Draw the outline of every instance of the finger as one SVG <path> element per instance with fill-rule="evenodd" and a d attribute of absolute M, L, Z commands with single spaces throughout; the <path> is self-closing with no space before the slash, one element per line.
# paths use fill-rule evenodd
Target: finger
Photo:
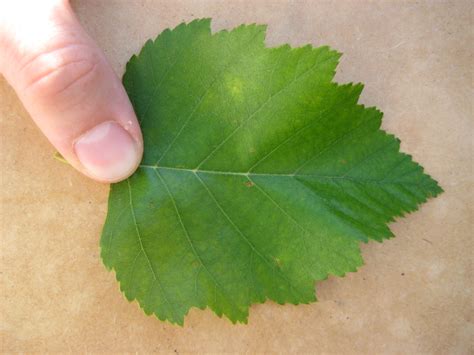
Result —
<path fill-rule="evenodd" d="M 143 151 L 142 137 L 137 119 L 127 95 L 120 81 L 113 71 L 102 52 L 82 28 L 66 0 L 49 0 L 45 1 L 9 2 L 0 12 L 8 14 L 1 19 L 0 62 L 0 69 L 17 93 L 25 107 L 42 131 L 61 154 L 76 168 L 85 174 L 99 181 L 108 182 L 121 181 L 134 172 L 140 162 Z"/>

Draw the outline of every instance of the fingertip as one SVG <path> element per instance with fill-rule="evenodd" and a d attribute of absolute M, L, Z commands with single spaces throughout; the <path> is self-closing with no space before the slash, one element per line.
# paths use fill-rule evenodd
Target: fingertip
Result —
<path fill-rule="evenodd" d="M 53 0 L 46 6 L 38 5 L 38 17 L 32 15 L 27 26 L 20 26 L 17 22 L 12 20 L 5 37 L 8 45 L 0 44 L 0 59 L 9 56 L 4 72 L 7 79 L 17 92 L 25 107 L 39 127 L 64 158 L 76 169 L 95 180 L 108 183 L 121 181 L 129 176 L 138 168 L 143 152 L 143 142 L 140 127 L 131 103 L 121 82 L 106 59 L 105 55 L 82 27 L 66 0 Z M 15 6 L 8 14 L 16 19 L 21 15 L 21 7 Z"/>
<path fill-rule="evenodd" d="M 127 178 L 138 168 L 143 152 L 143 148 L 141 142 L 134 139 L 124 127 L 114 121 L 106 121 L 99 124 L 83 134 L 74 142 L 74 151 L 80 163 L 88 175 L 101 182 L 111 183 L 118 182 Z"/>

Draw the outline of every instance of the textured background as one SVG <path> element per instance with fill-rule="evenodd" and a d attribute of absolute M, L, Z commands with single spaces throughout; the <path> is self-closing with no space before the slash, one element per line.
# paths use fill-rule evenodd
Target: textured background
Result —
<path fill-rule="evenodd" d="M 106 271 L 99 258 L 99 236 L 106 212 L 107 186 L 93 182 L 52 158 L 54 150 L 34 125 L 7 83 L 0 77 L 1 210 L 0 313 L 1 351 L 6 352 L 27 351 L 152 352 L 264 352 L 391 353 L 473 353 L 473 215 L 473 5 L 468 2 L 394 2 L 328 1 L 159 1 L 74 1 L 80 20 L 106 53 L 117 73 L 121 75 L 127 60 L 149 38 L 155 36 L 164 29 L 198 17 L 212 17 L 215 30 L 253 22 L 268 23 L 267 44 L 327 44 L 344 53 L 336 78 L 340 82 L 365 82 L 362 103 L 379 106 L 385 113 L 383 127 L 402 139 L 402 150 L 413 155 L 444 188 L 446 193 L 424 205 L 420 211 L 391 225 L 397 238 L 381 244 L 373 242 L 362 246 L 366 266 L 342 279 L 331 278 L 316 285 L 320 302 L 310 305 L 280 306 L 270 302 L 252 307 L 248 325 L 233 325 L 207 311 L 191 310 L 183 329 L 145 316 L 136 303 L 130 304 L 122 297 L 113 274 Z"/>

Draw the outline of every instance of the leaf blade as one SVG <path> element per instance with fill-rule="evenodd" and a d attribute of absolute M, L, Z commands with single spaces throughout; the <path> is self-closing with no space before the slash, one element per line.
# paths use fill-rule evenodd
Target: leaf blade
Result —
<path fill-rule="evenodd" d="M 339 85 L 332 82 L 340 54 L 325 47 L 264 47 L 265 27 L 252 25 L 211 34 L 210 20 L 205 19 L 164 31 L 155 41 L 147 42 L 141 52 L 128 63 L 124 83 L 141 123 L 145 144 L 144 158 L 137 172 L 126 181 L 112 186 L 109 201 L 109 209 L 101 240 L 101 254 L 105 265 L 114 271 L 128 300 L 136 299 L 147 314 L 153 313 L 160 319 L 180 324 L 191 307 L 210 308 L 219 316 L 225 315 L 233 322 L 247 322 L 249 305 L 270 299 L 280 303 L 307 303 L 315 300 L 314 282 L 331 274 L 342 276 L 363 264 L 358 243 L 372 239 L 380 241 L 393 236 L 387 225 L 393 218 L 415 210 L 419 204 L 440 193 L 441 189 L 409 155 L 399 153 L 399 140 L 380 129 L 382 112 L 357 104 L 363 85 Z"/>

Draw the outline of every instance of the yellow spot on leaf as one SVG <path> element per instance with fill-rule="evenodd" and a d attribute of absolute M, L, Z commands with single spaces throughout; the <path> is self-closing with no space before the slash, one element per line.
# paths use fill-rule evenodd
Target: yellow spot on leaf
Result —
<path fill-rule="evenodd" d="M 227 84 L 228 89 L 232 96 L 232 97 L 236 98 L 240 98 L 242 96 L 243 84 L 242 80 L 240 78 L 236 77 L 231 77 L 233 78 L 228 79 Z"/>

